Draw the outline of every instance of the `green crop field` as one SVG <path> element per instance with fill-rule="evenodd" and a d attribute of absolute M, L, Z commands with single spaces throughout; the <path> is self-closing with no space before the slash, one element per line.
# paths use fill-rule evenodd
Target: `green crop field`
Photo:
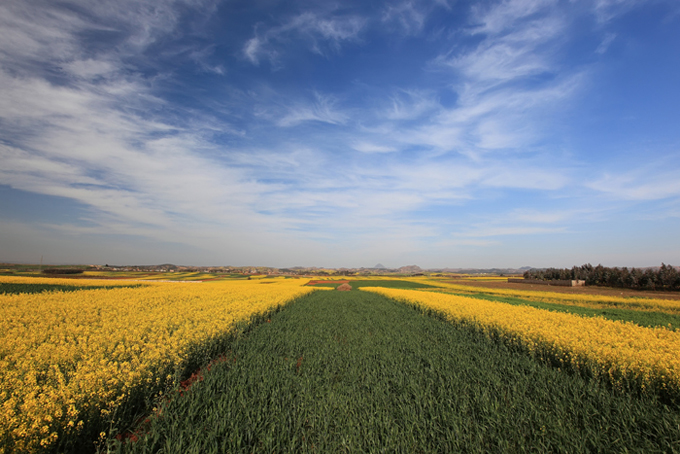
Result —
<path fill-rule="evenodd" d="M 680 410 L 661 402 L 657 397 L 614 390 L 606 383 L 554 368 L 464 325 L 458 325 L 379 295 L 360 291 L 344 292 L 318 291 L 293 303 L 234 342 L 228 352 L 185 391 L 159 401 L 160 409 L 144 424 L 112 429 L 137 431 L 126 442 L 114 441 L 107 448 L 124 453 L 290 453 L 421 452 L 425 453 L 600 452 L 680 452 Z"/>

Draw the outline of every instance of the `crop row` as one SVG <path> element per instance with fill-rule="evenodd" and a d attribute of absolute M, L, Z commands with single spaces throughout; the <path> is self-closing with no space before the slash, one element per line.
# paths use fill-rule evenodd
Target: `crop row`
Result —
<path fill-rule="evenodd" d="M 0 394 L 0 452 L 29 453 L 47 449 L 62 451 L 73 448 L 68 443 L 90 435 L 85 433 L 107 422 L 114 423 L 128 407 L 177 381 L 180 374 L 194 362 L 213 353 L 205 350 L 225 339 L 238 323 L 247 321 L 255 314 L 263 313 L 314 290 L 300 286 L 305 282 L 290 280 L 274 280 L 267 285 L 252 281 L 204 283 L 154 283 L 137 288 L 85 289 L 75 292 L 56 292 L 0 295 L 0 379 L 3 384 Z M 110 285 L 110 281 L 88 281 L 88 285 Z M 2 282 L 21 278 L 2 278 Z"/>

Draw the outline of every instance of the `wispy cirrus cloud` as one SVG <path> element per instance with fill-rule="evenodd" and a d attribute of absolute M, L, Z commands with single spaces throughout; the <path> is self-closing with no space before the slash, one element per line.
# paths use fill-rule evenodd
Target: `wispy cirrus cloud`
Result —
<path fill-rule="evenodd" d="M 487 4 L 480 4 L 473 7 L 472 23 L 476 26 L 472 31 L 475 33 L 499 34 L 511 29 L 522 28 L 517 26 L 519 22 L 526 26 L 526 21 L 531 22 L 538 13 L 544 13 L 558 4 L 557 0 L 503 0 L 505 1 Z"/>
<path fill-rule="evenodd" d="M 506 82 L 537 75 L 555 70 L 556 64 L 552 61 L 550 45 L 552 41 L 560 36 L 560 31 L 564 29 L 563 19 L 550 15 L 533 21 L 523 27 L 501 35 L 490 35 L 473 51 L 447 59 L 441 59 L 440 63 L 449 66 L 463 75 L 479 84 L 476 88 L 481 91 Z"/>
<path fill-rule="evenodd" d="M 3 27 L 13 37 L 0 43 L 0 57 L 3 68 L 0 72 L 0 114 L 3 143 L 0 147 L 0 183 L 21 190 L 68 198 L 88 206 L 93 212 L 88 222 L 94 221 L 101 233 L 113 233 L 125 223 L 157 228 L 193 224 L 201 221 L 231 223 L 234 218 L 214 209 L 218 206 L 252 220 L 258 217 L 244 207 L 261 189 L 234 170 L 218 165 L 204 153 L 215 150 L 215 144 L 205 139 L 212 134 L 213 125 L 193 120 L 190 125 L 181 125 L 153 112 L 168 105 L 154 94 L 150 83 L 125 62 L 177 26 L 178 14 L 175 2 L 158 2 L 152 6 L 120 3 L 83 8 L 87 13 L 56 7 L 32 7 L 24 2 L 5 2 L 2 6 Z M 100 51 L 80 35 L 94 32 L 109 33 L 120 46 L 102 45 Z M 57 77 L 47 77 L 44 70 L 57 68 Z M 204 204 L 194 203 L 199 194 Z M 192 5 L 206 7 L 207 1 Z"/>
<path fill-rule="evenodd" d="M 413 1 L 403 1 L 387 5 L 383 12 L 382 19 L 383 23 L 390 23 L 395 24 L 403 30 L 407 34 L 413 34 L 421 31 L 426 20 L 427 12 L 423 10 L 419 2 Z"/>
<path fill-rule="evenodd" d="M 231 175 L 227 178 L 214 177 L 212 193 L 219 194 L 223 187 L 225 197 L 238 193 L 250 194 L 250 200 L 273 189 L 265 185 L 248 186 L 252 176 L 242 169 L 239 173 L 205 160 L 197 150 L 211 150 L 216 146 L 205 139 L 200 128 L 189 130 L 161 119 L 148 118 L 130 107 L 142 102 L 163 105 L 163 101 L 153 96 L 147 85 L 134 74 L 124 73 L 123 56 L 112 52 L 86 59 L 80 58 L 86 51 L 76 37 L 78 30 L 92 26 L 73 18 L 62 19 L 73 28 L 51 24 L 52 16 L 48 15 L 43 32 L 57 34 L 57 30 L 65 30 L 62 41 L 69 44 L 67 53 L 75 57 L 62 66 L 82 81 L 75 87 L 58 87 L 40 79 L 20 80 L 7 76 L 7 85 L 4 119 L 16 125 L 23 122 L 31 127 L 39 123 L 47 126 L 41 136 L 31 138 L 26 144 L 50 164 L 58 160 L 75 163 L 69 170 L 81 168 L 81 176 L 71 175 L 60 182 L 65 186 L 70 178 L 76 183 L 92 185 L 89 191 L 65 191 L 59 192 L 120 216 L 131 203 L 125 192 L 147 194 L 148 204 L 170 206 L 149 194 L 174 194 L 173 200 L 186 200 L 189 211 L 193 210 L 180 191 L 191 195 L 196 190 L 178 189 L 176 181 L 189 181 L 192 171 L 196 176 L 191 188 L 207 187 L 198 183 L 198 174 L 210 175 L 216 169 Z M 533 108 L 538 101 L 549 102 L 555 99 L 548 88 L 509 96 L 505 93 L 477 94 L 478 89 L 461 90 L 457 106 L 444 110 L 428 92 L 401 88 L 392 96 L 386 120 L 395 122 L 425 119 L 419 126 L 388 130 L 389 144 L 382 144 L 372 139 L 348 141 L 347 146 L 366 154 L 387 154 L 405 146 L 427 146 L 446 151 L 471 147 L 492 148 L 513 143 L 507 132 L 502 132 L 502 123 L 507 124 L 508 112 L 524 112 Z M 437 188 L 398 206 L 412 208 L 437 200 L 459 199 L 459 188 L 474 184 L 490 187 L 527 187 L 549 189 L 564 186 L 564 177 L 525 167 L 512 173 L 499 170 L 483 171 L 478 165 L 468 166 L 463 160 L 444 168 L 439 165 L 411 167 L 400 170 L 400 166 L 389 165 L 390 175 L 384 174 L 382 169 L 370 169 L 361 173 L 370 184 L 357 180 L 351 185 L 361 190 L 356 197 L 357 202 L 368 200 L 365 191 L 374 191 L 373 182 L 386 178 L 386 190 L 401 186 L 406 191 L 422 191 L 422 187 Z M 245 50 L 252 62 L 275 51 L 278 43 L 290 37 L 303 39 L 313 51 L 322 41 L 332 48 L 356 39 L 366 22 L 357 16 L 323 17 L 313 13 L 304 13 L 281 25 L 257 33 Z M 351 123 L 351 116 L 339 108 L 336 97 L 315 92 L 312 99 L 302 102 L 299 98 L 282 103 L 265 115 L 278 126 L 288 128 L 307 122 L 321 122 L 336 126 Z M 442 63 L 465 75 L 470 85 L 495 79 L 481 69 L 491 66 L 490 50 L 500 45 L 495 41 Z M 524 31 L 520 36 L 503 34 L 499 41 L 527 47 L 504 63 L 509 77 L 520 78 L 532 73 L 523 59 L 536 45 L 530 38 L 540 40 L 543 34 Z M 145 31 L 128 35 L 133 47 L 150 44 L 177 23 L 173 10 L 162 11 L 156 19 L 147 22 Z M 124 188 L 121 194 L 108 193 L 97 199 L 93 190 L 96 186 Z M 136 21 L 125 13 L 116 11 L 113 22 Z M 106 74 L 119 74 L 114 82 L 91 81 Z M 86 153 L 97 143 L 106 143 L 107 149 L 99 148 L 96 156 Z M 342 190 L 346 182 L 330 177 L 331 187 Z M 165 220 L 153 209 L 145 220 Z M 126 167 L 132 161 L 140 163 L 140 173 Z M 115 212 L 115 198 L 127 201 Z M 105 175 L 105 179 L 93 180 L 87 175 Z M 484 30 L 504 30 L 498 24 Z M 315 188 L 298 186 L 302 193 Z M 144 213 L 137 200 L 135 212 Z M 142 175 L 159 175 L 145 181 Z M 176 172 L 183 173 L 183 178 L 172 178 Z M 47 47 L 47 39 L 36 48 Z M 498 18 L 483 23 L 499 23 Z M 526 143 L 519 138 L 516 147 Z M 161 167 L 156 159 L 165 161 Z M 78 143 L 72 139 L 78 133 Z"/>
<path fill-rule="evenodd" d="M 422 31 L 429 16 L 440 7 L 446 10 L 450 10 L 450 6 L 448 0 L 437 0 L 433 1 L 425 0 L 399 0 L 401 1 L 390 2 L 383 8 L 381 20 L 383 24 L 396 27 L 401 32 L 407 35 L 414 35 Z"/>
<path fill-rule="evenodd" d="M 280 53 L 284 51 L 284 43 L 292 39 L 300 40 L 313 52 L 324 56 L 330 50 L 335 52 L 339 51 L 343 43 L 356 42 L 366 22 L 364 18 L 355 15 L 347 16 L 330 15 L 305 12 L 290 19 L 282 24 L 270 27 L 260 24 L 256 26 L 254 36 L 247 41 L 243 48 L 243 54 L 252 64 L 257 65 L 263 60 L 267 60 L 275 66 L 280 64 L 279 57 Z"/>
<path fill-rule="evenodd" d="M 408 90 L 400 89 L 391 95 L 388 104 L 389 106 L 385 114 L 388 120 L 406 120 L 418 118 L 426 114 L 436 112 L 441 108 L 433 93 L 421 90 Z"/>
<path fill-rule="evenodd" d="M 606 22 L 609 21 L 615 17 L 628 11 L 637 6 L 639 6 L 643 3 L 647 2 L 649 0 L 595 0 L 587 2 L 592 8 L 596 17 L 602 22 Z"/>
<path fill-rule="evenodd" d="M 598 54 L 602 54 L 606 53 L 609 48 L 616 38 L 618 36 L 614 33 L 606 33 L 605 36 L 602 41 L 598 46 L 595 51 Z"/>
<path fill-rule="evenodd" d="M 558 3 L 552 1 L 511 0 L 473 8 L 468 29 L 475 45 L 463 46 L 456 43 L 431 62 L 432 70 L 450 74 L 449 90 L 457 97 L 454 105 L 445 107 L 424 97 L 407 108 L 402 107 L 403 96 L 395 97 L 392 108 L 384 111 L 383 116 L 389 121 L 413 118 L 425 113 L 424 120 L 415 125 L 402 126 L 385 124 L 387 129 L 394 128 L 393 136 L 413 146 L 429 147 L 437 153 L 458 152 L 473 158 L 491 150 L 528 149 L 540 140 L 543 128 L 539 127 L 555 104 L 567 102 L 578 90 L 584 76 L 584 69 L 564 68 L 556 56 L 564 43 L 569 19 L 559 7 Z"/>
<path fill-rule="evenodd" d="M 362 141 L 363 142 L 358 142 L 352 145 L 352 148 L 363 153 L 391 153 L 399 150 L 395 148 L 390 146 L 373 143 Z"/>
<path fill-rule="evenodd" d="M 181 7 L 200 9 L 207 15 L 214 11 L 217 0 L 162 0 L 150 3 L 129 0 L 92 2 L 72 0 L 63 3 L 64 8 L 37 1 L 4 1 L 0 7 L 0 27 L 3 31 L 3 43 L 0 47 L 3 57 L 3 64 L 35 71 L 50 65 L 58 66 L 62 64 L 73 65 L 80 61 L 93 66 L 100 60 L 119 63 L 124 58 L 135 56 L 177 28 L 179 21 Z M 100 40 L 107 40 L 116 46 L 84 46 L 85 35 L 94 43 Z M 101 68 L 96 74 L 102 74 Z"/>
<path fill-rule="evenodd" d="M 348 111 L 342 107 L 341 102 L 336 96 L 315 90 L 299 95 L 292 96 L 285 93 L 280 93 L 269 87 L 261 87 L 252 93 L 255 116 L 279 127 L 288 128 L 309 122 L 316 122 L 337 125 L 345 124 L 349 118 Z"/>
<path fill-rule="evenodd" d="M 22 109 L 3 109 L 3 121 L 14 123 L 13 136 L 16 146 L 3 146 L 0 150 L 3 162 L 0 181 L 18 189 L 65 197 L 79 201 L 103 214 L 134 222 L 159 226 L 173 224 L 172 212 L 200 219 L 216 219 L 209 202 L 229 204 L 231 210 L 242 210 L 250 195 L 259 191 L 228 169 L 217 167 L 198 152 L 215 147 L 203 139 L 200 133 L 118 110 L 119 96 L 81 88 L 54 87 L 43 81 L 34 81 L 11 81 L 12 94 L 22 100 L 0 98 L 0 107 L 22 105 Z M 129 96 L 148 96 L 143 87 L 126 87 Z M 204 192 L 210 195 L 201 195 L 206 204 L 195 204 L 193 198 Z M 17 135 L 20 126 L 24 132 Z"/>
<path fill-rule="evenodd" d="M 600 178 L 587 184 L 587 186 L 612 198 L 627 200 L 649 201 L 673 198 L 680 198 L 680 181 L 677 176 L 677 169 L 673 168 L 672 161 L 679 159 L 676 152 L 671 159 L 666 158 L 646 164 L 637 169 L 615 173 L 611 172 L 604 173 Z"/>
<path fill-rule="evenodd" d="M 279 119 L 275 121 L 279 126 L 286 127 L 295 126 L 303 122 L 310 121 L 315 121 L 332 124 L 341 124 L 346 122 L 348 118 L 347 114 L 336 108 L 337 100 L 330 96 L 325 96 L 315 91 L 313 101 L 306 103 L 295 103 L 294 105 L 285 107 L 286 113 Z"/>

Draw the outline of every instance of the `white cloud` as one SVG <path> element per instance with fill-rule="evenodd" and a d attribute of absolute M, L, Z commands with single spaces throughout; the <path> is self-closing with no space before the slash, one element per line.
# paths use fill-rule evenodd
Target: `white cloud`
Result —
<path fill-rule="evenodd" d="M 302 40 L 310 50 L 321 55 L 325 55 L 328 47 L 337 52 L 343 43 L 358 41 L 360 33 L 365 26 L 366 20 L 358 16 L 342 16 L 322 15 L 310 12 L 304 12 L 279 25 L 264 29 L 263 25 L 259 24 L 255 29 L 255 36 L 248 40 L 243 47 L 243 54 L 250 62 L 256 65 L 263 59 L 269 60 L 271 64 L 277 66 L 280 53 L 279 49 L 285 46 L 285 43 L 292 39 Z"/>
<path fill-rule="evenodd" d="M 214 46 L 210 46 L 205 48 L 192 50 L 188 56 L 200 67 L 202 71 L 215 74 L 222 75 L 226 74 L 226 70 L 223 65 L 219 64 L 213 64 L 210 62 L 210 58 L 216 48 Z"/>
<path fill-rule="evenodd" d="M 605 193 L 612 197 L 617 199 L 638 200 L 659 200 L 669 198 L 680 197 L 680 181 L 675 170 L 667 171 L 657 169 L 653 172 L 648 168 L 643 170 L 619 174 L 606 174 L 598 180 L 586 185 L 597 191 Z"/>
<path fill-rule="evenodd" d="M 501 83 L 551 71 L 555 69 L 555 64 L 552 60 L 551 43 L 560 36 L 565 27 L 564 20 L 555 14 L 541 17 L 530 21 L 518 29 L 499 35 L 489 35 L 472 51 L 454 57 L 440 56 L 439 63 L 450 66 L 477 84 L 482 84 L 480 91 Z"/>
<path fill-rule="evenodd" d="M 523 21 L 538 13 L 543 12 L 556 4 L 557 0 L 504 0 L 491 6 L 483 5 L 478 6 L 474 9 L 475 13 L 475 20 L 479 25 L 473 30 L 477 33 L 499 34 L 509 29 L 522 28 L 517 26 L 518 22 Z"/>
<path fill-rule="evenodd" d="M 451 8 L 447 0 L 436 0 L 432 1 L 424 0 L 398 0 L 387 3 L 382 12 L 381 22 L 389 27 L 393 27 L 406 35 L 415 35 L 421 32 L 424 28 L 429 17 L 439 9 L 451 10 Z"/>
<path fill-rule="evenodd" d="M 415 34 L 422 30 L 427 14 L 415 1 L 401 1 L 401 2 L 389 5 L 385 9 L 382 17 L 382 21 L 388 23 L 396 23 L 407 34 Z"/>
<path fill-rule="evenodd" d="M 390 153 L 398 151 L 396 148 L 389 146 L 384 145 L 380 145 L 368 142 L 359 142 L 352 145 L 354 149 L 363 153 Z"/>
<path fill-rule="evenodd" d="M 4 65 L 10 65 L 20 68 L 30 67 L 34 70 L 36 61 L 69 59 L 80 50 L 74 33 L 87 28 L 88 24 L 77 16 L 26 1 L 9 1 L 0 2 L 0 28 L 3 32 L 3 38 L 0 42 L 0 53 Z"/>
<path fill-rule="evenodd" d="M 0 57 L 4 71 L 32 77 L 43 76 L 53 81 L 64 75 L 64 82 L 74 82 L 69 79 L 73 76 L 83 79 L 110 79 L 121 77 L 131 77 L 134 66 L 128 64 L 128 60 L 137 58 L 152 45 L 175 30 L 179 23 L 179 8 L 192 8 L 207 17 L 213 12 L 219 0 L 160 0 L 152 2 L 141 2 L 133 0 L 105 0 L 94 2 L 83 0 L 70 0 L 58 3 L 35 0 L 8 0 L 0 3 L 0 28 L 4 36 L 0 43 Z M 204 62 L 195 60 L 198 65 L 206 69 Z"/>
<path fill-rule="evenodd" d="M 438 153 L 457 152 L 475 159 L 490 151 L 513 149 L 519 151 L 528 149 L 540 140 L 550 113 L 563 106 L 582 85 L 584 71 L 562 68 L 558 58 L 560 48 L 564 41 L 569 19 L 565 17 L 555 1 L 527 0 L 510 0 L 475 8 L 474 23 L 471 34 L 481 40 L 471 48 L 456 45 L 432 61 L 433 68 L 451 72 L 451 89 L 458 95 L 455 105 L 445 108 L 431 109 L 432 114 L 428 121 L 409 129 L 394 127 L 395 136 L 407 143 L 429 145 Z"/>
<path fill-rule="evenodd" d="M 592 216 L 593 210 L 559 212 L 560 201 L 548 210 L 511 210 L 500 214 L 486 197 L 507 198 L 520 190 L 534 198 L 558 198 L 579 185 L 578 162 L 563 158 L 555 148 L 540 144 L 554 111 L 566 107 L 588 74 L 581 69 L 561 66 L 560 51 L 570 25 L 556 1 L 503 1 L 477 10 L 474 23 L 449 42 L 451 46 L 410 85 L 371 90 L 368 99 L 351 98 L 364 89 L 359 80 L 344 92 L 331 93 L 307 87 L 286 93 L 277 82 L 214 88 L 231 94 L 214 100 L 215 116 L 165 100 L 155 85 L 169 79 L 174 91 L 183 86 L 169 71 L 147 78 L 134 64 L 148 54 L 148 47 L 178 32 L 180 3 L 168 1 L 151 4 L 95 4 L 87 16 L 44 5 L 31 17 L 29 7 L 18 1 L 0 3 L 0 24 L 6 32 L 0 45 L 0 122 L 0 184 L 21 190 L 65 197 L 90 208 L 69 224 L 45 223 L 37 228 L 59 233 L 59 237 L 116 234 L 187 244 L 202 251 L 258 261 L 257 254 L 282 254 L 279 263 L 306 259 L 313 252 L 351 259 L 357 249 L 372 254 L 391 254 L 395 244 L 411 255 L 427 247 L 483 247 L 500 244 L 493 237 L 568 232 L 578 216 Z M 277 67 L 295 45 L 328 57 L 360 39 L 368 23 L 416 34 L 422 30 L 435 6 L 406 1 L 389 5 L 375 21 L 337 13 L 302 13 L 271 27 L 258 25 L 250 38 L 237 43 L 245 59 L 253 64 L 269 61 Z M 680 189 L 672 172 L 652 171 L 601 177 L 589 187 L 622 199 L 649 200 L 678 197 Z M 200 71 L 230 76 L 208 44 L 182 46 L 181 54 Z M 81 37 L 87 33 L 115 35 L 115 44 L 93 47 Z M 401 260 L 397 255 L 369 259 L 370 263 Z M 453 92 L 455 101 L 439 103 L 445 91 Z M 79 10 L 89 11 L 84 1 Z M 332 251 L 341 246 L 349 252 Z"/>
<path fill-rule="evenodd" d="M 584 75 L 574 74 L 563 80 L 557 80 L 546 86 L 521 88 L 517 87 L 478 92 L 478 87 L 474 84 L 462 86 L 457 104 L 452 108 L 432 110 L 432 115 L 412 126 L 390 125 L 379 131 L 388 136 L 394 141 L 415 146 L 429 146 L 438 154 L 452 152 L 460 153 L 476 159 L 487 152 L 506 149 L 514 149 L 521 153 L 523 148 L 530 146 L 541 137 L 541 126 L 546 120 L 546 113 L 552 112 L 556 107 L 565 105 L 573 94 L 581 87 Z M 381 111 L 379 115 L 390 118 Z"/>
<path fill-rule="evenodd" d="M 306 104 L 301 103 L 288 107 L 285 114 L 275 122 L 280 126 L 285 127 L 295 126 L 306 121 L 317 121 L 332 124 L 341 124 L 347 121 L 348 116 L 335 108 L 337 102 L 332 96 L 325 96 L 315 91 L 314 96 L 315 100 Z"/>
<path fill-rule="evenodd" d="M 586 2 L 591 4 L 597 18 L 602 22 L 606 22 L 611 20 L 615 17 L 646 2 L 648 0 L 595 0 Z"/>
<path fill-rule="evenodd" d="M 211 159 L 217 146 L 206 139 L 215 127 L 209 122 L 202 124 L 198 115 L 179 127 L 152 113 L 165 102 L 153 95 L 150 83 L 126 69 L 123 59 L 173 29 L 177 18 L 173 3 L 96 5 L 87 9 L 89 16 L 121 27 L 109 31 L 117 33 L 144 21 L 144 30 L 134 30 L 120 46 L 110 47 L 98 54 L 93 54 L 78 36 L 83 31 L 105 27 L 88 22 L 69 10 L 41 6 L 28 21 L 29 5 L 6 1 L 0 7 L 4 12 L 2 25 L 14 38 L 0 42 L 0 62 L 7 70 L 0 71 L 0 126 L 5 143 L 0 146 L 1 159 L 0 183 L 21 190 L 69 198 L 88 206 L 92 212 L 87 220 L 100 233 L 142 233 L 158 236 L 161 228 L 168 234 L 199 223 L 229 225 L 250 223 L 254 231 L 266 220 L 247 206 L 265 189 L 242 172 Z M 43 76 L 43 68 L 61 68 L 69 78 L 55 82 Z"/>
<path fill-rule="evenodd" d="M 419 90 L 406 90 L 402 89 L 397 91 L 390 96 L 389 105 L 383 115 L 390 120 L 410 120 L 415 119 L 429 113 L 436 112 L 439 108 L 439 104 L 433 94 Z"/>
<path fill-rule="evenodd" d="M 607 33 L 602 41 L 595 51 L 598 54 L 602 54 L 606 53 L 612 43 L 616 38 L 617 35 L 614 33 Z"/>
<path fill-rule="evenodd" d="M 243 52 L 247 59 L 253 64 L 258 65 L 263 54 L 271 61 L 274 61 L 276 59 L 277 53 L 272 50 L 264 48 L 267 44 L 262 38 L 255 36 L 247 41 L 243 48 Z"/>
<path fill-rule="evenodd" d="M 117 71 L 118 67 L 114 63 L 102 60 L 86 59 L 88 60 L 76 60 L 66 63 L 63 67 L 71 74 L 77 77 L 88 79 L 94 78 L 100 76 L 107 76 Z"/>

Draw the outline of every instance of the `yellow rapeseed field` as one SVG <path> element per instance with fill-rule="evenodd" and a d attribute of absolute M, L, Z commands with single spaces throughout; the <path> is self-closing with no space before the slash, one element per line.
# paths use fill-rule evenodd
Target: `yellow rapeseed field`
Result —
<path fill-rule="evenodd" d="M 617 387 L 630 386 L 677 397 L 680 393 L 680 333 L 663 328 L 646 328 L 630 323 L 544 310 L 447 294 L 410 290 L 365 287 L 360 290 L 370 291 L 436 311 L 445 314 L 449 319 L 471 323 L 487 333 L 499 334 L 509 342 L 520 345 L 540 357 L 549 358 L 579 370 L 583 370 L 608 379 Z"/>
<path fill-rule="evenodd" d="M 440 281 L 432 280 L 430 283 L 448 291 L 459 293 L 483 293 L 491 295 L 520 298 L 533 301 L 597 308 L 617 308 L 635 310 L 661 312 L 673 314 L 680 314 L 680 300 L 637 297 L 620 297 L 604 295 L 571 294 L 543 291 L 504 289 L 496 289 L 485 287 L 475 287 L 467 285 L 461 285 L 446 283 Z"/>
<path fill-rule="evenodd" d="M 0 284 L 38 284 L 61 285 L 75 287 L 90 287 L 95 286 L 99 287 L 104 286 L 108 287 L 127 286 L 142 284 L 141 282 L 133 281 L 126 279 L 109 279 L 105 280 L 101 279 L 54 278 L 48 277 L 16 276 L 0 276 Z"/>
<path fill-rule="evenodd" d="M 174 380 L 174 374 L 192 351 L 228 333 L 238 323 L 314 290 L 304 286 L 307 280 L 275 279 L 270 283 L 244 280 L 203 283 L 151 283 L 135 288 L 120 288 L 136 282 L 125 281 L 37 279 L 0 276 L 0 283 L 44 283 L 81 286 L 105 285 L 111 288 L 28 294 L 0 294 L 0 452 L 30 453 L 56 446 L 61 439 L 77 435 L 91 418 L 115 418 L 115 411 L 139 389 L 160 389 Z"/>

